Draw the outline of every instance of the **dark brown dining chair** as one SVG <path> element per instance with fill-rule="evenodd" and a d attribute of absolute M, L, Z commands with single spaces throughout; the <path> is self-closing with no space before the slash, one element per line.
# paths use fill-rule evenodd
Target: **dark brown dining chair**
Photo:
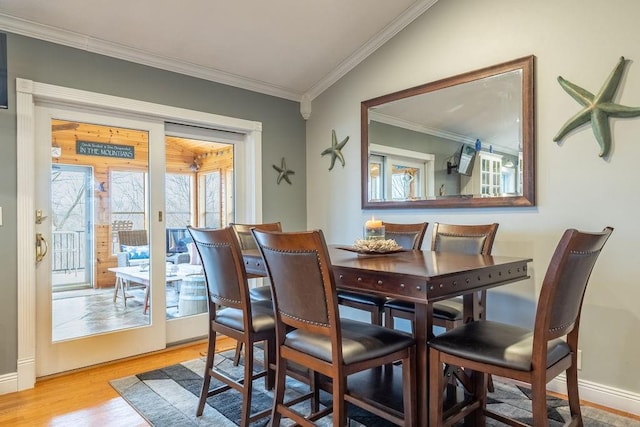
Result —
<path fill-rule="evenodd" d="M 592 233 L 582 232 L 572 229 L 566 230 L 556 248 L 545 275 L 539 297 L 533 331 L 516 326 L 491 321 L 471 322 L 429 340 L 429 354 L 430 372 L 434 379 L 430 381 L 429 426 L 450 425 L 473 412 L 473 425 L 485 425 L 486 416 L 511 425 L 524 425 L 488 409 L 485 383 L 487 373 L 530 384 L 532 389 L 533 426 L 548 426 L 546 395 L 546 384 L 562 372 L 566 373 L 568 397 L 571 419 L 570 425 L 583 425 L 580 407 L 577 373 L 578 336 L 583 298 L 594 265 L 613 229 L 608 227 L 601 232 Z M 459 366 L 480 373 L 467 389 L 467 399 L 450 409 L 443 415 L 443 390 L 449 379 L 443 374 L 443 366 Z"/>
<path fill-rule="evenodd" d="M 239 243 L 231 227 L 214 230 L 188 227 L 202 262 L 208 293 L 209 334 L 207 355 L 203 382 L 196 416 L 202 415 L 207 398 L 234 388 L 243 395 L 240 422 L 240 426 L 248 426 L 250 422 L 269 415 L 269 410 L 251 414 L 251 404 L 254 380 L 265 376 L 265 387 L 272 388 L 275 375 L 271 367 L 275 360 L 275 320 L 271 301 L 254 301 L 250 300 L 247 278 Z M 236 380 L 217 368 L 214 363 L 217 334 L 222 334 L 243 343 L 245 347 L 244 375 L 242 379 Z M 262 341 L 265 345 L 264 352 L 264 370 L 254 373 L 254 343 Z M 224 384 L 213 389 L 209 389 L 212 377 Z"/>
<path fill-rule="evenodd" d="M 282 417 L 292 419 L 296 424 L 307 425 L 332 411 L 334 426 L 344 426 L 346 422 L 346 401 L 398 425 L 416 425 L 415 387 L 415 340 L 408 334 L 368 323 L 340 318 L 333 270 L 323 235 L 320 230 L 292 233 L 265 232 L 254 229 L 253 233 L 259 246 L 271 280 L 276 322 L 277 362 L 276 390 L 272 415 L 272 425 L 279 426 Z M 292 364 L 297 364 L 331 380 L 332 407 L 313 413 L 308 417 L 283 402 L 286 386 L 287 369 Z M 386 371 L 382 367 L 397 361 L 402 361 L 403 413 L 365 398 L 354 389 L 347 386 L 347 379 L 351 374 L 379 367 L 382 376 Z"/>
<path fill-rule="evenodd" d="M 258 250 L 257 245 L 251 232 L 251 228 L 255 228 L 267 231 L 282 231 L 281 224 L 280 222 L 275 222 L 273 223 L 249 224 L 231 223 L 230 225 L 235 233 L 240 244 L 241 250 L 253 249 Z M 269 284 L 255 287 L 249 289 L 251 299 L 255 301 L 266 300 L 271 301 L 271 290 Z M 234 358 L 234 366 L 239 366 L 243 346 L 242 342 L 238 341 L 236 347 Z M 248 278 L 257 278 L 261 276 L 255 276 L 248 274 Z"/>
<path fill-rule="evenodd" d="M 431 250 L 438 252 L 454 252 L 470 254 L 483 254 L 490 255 L 499 224 L 495 223 L 483 225 L 459 225 L 434 223 Z M 470 319 L 464 319 L 463 301 L 461 297 L 433 303 L 433 324 L 448 330 L 461 325 Z M 415 313 L 415 305 L 410 302 L 392 299 L 385 304 L 385 321 L 387 326 L 391 328 L 395 326 L 394 318 L 402 318 L 410 320 L 413 324 Z M 486 307 L 486 291 L 482 291 L 474 295 L 473 313 L 473 320 L 479 320 L 484 318 Z"/>
<path fill-rule="evenodd" d="M 359 292 L 349 291 L 338 291 L 338 304 L 369 312 L 371 316 L 371 323 L 378 325 L 382 325 L 384 306 L 387 300 L 383 297 Z M 420 249 L 422 245 L 428 223 L 402 224 L 391 223 L 385 222 L 385 238 L 395 240 L 397 244 L 407 250 Z"/>

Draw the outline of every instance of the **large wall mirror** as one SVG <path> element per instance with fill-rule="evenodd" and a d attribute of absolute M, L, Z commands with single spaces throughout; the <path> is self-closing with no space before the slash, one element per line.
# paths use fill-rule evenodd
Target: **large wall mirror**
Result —
<path fill-rule="evenodd" d="M 535 206 L 534 64 L 534 56 L 529 56 L 515 60 L 415 87 L 361 102 L 362 188 L 362 209 Z"/>

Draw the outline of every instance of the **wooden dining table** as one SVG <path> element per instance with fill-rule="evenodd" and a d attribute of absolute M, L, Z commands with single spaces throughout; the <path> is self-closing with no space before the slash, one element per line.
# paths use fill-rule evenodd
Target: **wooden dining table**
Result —
<path fill-rule="evenodd" d="M 433 335 L 432 318 L 434 302 L 463 295 L 464 301 L 465 318 L 472 318 L 474 309 L 473 294 L 482 290 L 500 286 L 528 278 L 528 264 L 533 259 L 516 257 L 481 255 L 468 255 L 450 252 L 435 252 L 427 250 L 413 250 L 387 254 L 362 254 L 351 251 L 349 247 L 330 245 L 329 249 L 336 285 L 339 289 L 370 293 L 381 296 L 409 301 L 415 303 L 415 318 L 414 333 L 417 343 L 424 344 L 416 346 L 417 360 L 416 367 L 417 383 L 418 425 L 425 427 L 428 423 L 428 389 L 429 371 L 427 342 Z M 266 268 L 258 250 L 248 250 L 242 252 L 247 273 L 257 276 L 267 276 Z"/>

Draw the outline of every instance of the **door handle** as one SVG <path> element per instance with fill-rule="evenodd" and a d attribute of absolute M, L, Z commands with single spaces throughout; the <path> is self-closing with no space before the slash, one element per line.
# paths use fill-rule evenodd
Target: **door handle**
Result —
<path fill-rule="evenodd" d="M 36 262 L 40 262 L 48 252 L 48 245 L 45 239 L 41 233 L 37 233 L 36 236 Z"/>

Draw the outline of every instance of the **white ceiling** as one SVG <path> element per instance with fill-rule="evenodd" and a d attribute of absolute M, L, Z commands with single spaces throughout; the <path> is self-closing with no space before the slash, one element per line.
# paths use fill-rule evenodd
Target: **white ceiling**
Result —
<path fill-rule="evenodd" d="M 313 99 L 359 63 L 377 48 L 433 5 L 437 0 L 184 0 L 54 0 L 0 0 L 0 30 L 20 34 L 206 79 L 292 100 Z"/>

